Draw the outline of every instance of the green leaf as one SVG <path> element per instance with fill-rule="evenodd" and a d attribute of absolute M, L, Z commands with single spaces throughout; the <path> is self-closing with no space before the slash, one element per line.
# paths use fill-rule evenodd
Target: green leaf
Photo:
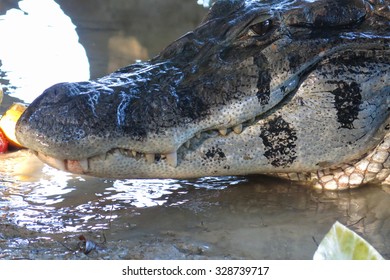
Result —
<path fill-rule="evenodd" d="M 313 259 L 318 260 L 342 260 L 340 259 L 349 260 L 382 260 L 384 259 L 370 244 L 357 234 L 340 223 L 337 220 L 333 225 L 329 232 L 325 235 L 313 257 Z"/>

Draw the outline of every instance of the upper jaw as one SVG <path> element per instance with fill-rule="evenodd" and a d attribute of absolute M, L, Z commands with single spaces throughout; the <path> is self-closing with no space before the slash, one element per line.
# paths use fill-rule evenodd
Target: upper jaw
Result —
<path fill-rule="evenodd" d="M 37 157 L 48 165 L 61 170 L 77 174 L 90 175 L 99 177 L 122 178 L 185 178 L 204 176 L 210 172 L 209 168 L 201 162 L 210 156 L 210 149 L 218 155 L 218 147 L 216 151 L 213 146 L 219 143 L 227 143 L 229 137 L 237 139 L 240 135 L 232 129 L 227 129 L 227 135 L 222 136 L 219 131 L 214 130 L 198 134 L 180 147 L 175 152 L 168 154 L 145 154 L 130 150 L 115 148 L 105 153 L 77 160 L 61 159 L 47 155 L 41 152 L 35 152 Z M 241 127 L 241 131 L 252 124 L 248 123 Z M 236 144 L 235 148 L 239 148 Z"/>
<path fill-rule="evenodd" d="M 146 165 L 149 165 L 157 163 L 164 164 L 173 168 L 176 168 L 180 162 L 180 156 L 182 157 L 195 141 L 199 146 L 199 143 L 211 137 L 215 139 L 224 138 L 228 135 L 231 134 L 239 135 L 248 126 L 255 124 L 256 120 L 255 118 L 250 120 L 232 127 L 209 130 L 202 132 L 198 131 L 195 133 L 186 133 L 193 136 L 180 144 L 174 150 L 163 153 L 158 151 L 142 152 L 133 148 L 126 148 L 115 146 L 108 149 L 100 150 L 95 150 L 93 154 L 86 155 L 81 153 L 77 156 L 59 157 L 52 149 L 48 149 L 48 152 L 38 148 L 35 152 L 39 159 L 51 166 L 61 170 L 68 171 L 72 173 L 83 174 L 91 174 L 90 165 L 91 162 L 101 162 L 106 161 L 108 157 L 113 156 L 123 158 L 123 160 L 138 161 L 142 162 Z M 114 143 L 115 139 L 111 142 Z M 96 176 L 98 174 L 92 174 Z"/>

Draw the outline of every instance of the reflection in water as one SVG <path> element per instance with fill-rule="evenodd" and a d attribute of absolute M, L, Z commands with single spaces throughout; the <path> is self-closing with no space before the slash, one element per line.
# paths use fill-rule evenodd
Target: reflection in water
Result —
<path fill-rule="evenodd" d="M 72 175 L 44 165 L 38 180 L 33 182 L 27 177 L 23 177 L 23 181 L 18 181 L 14 178 L 9 180 L 0 173 L 0 215 L 20 225 L 43 232 L 60 232 L 107 229 L 109 224 L 117 217 L 116 212 L 131 209 L 168 205 L 169 206 L 179 205 L 185 203 L 186 199 L 182 201 L 180 197 L 187 194 L 190 189 L 199 189 L 220 190 L 247 180 L 245 178 L 227 177 L 214 178 L 210 177 L 192 181 L 182 181 L 170 179 L 130 180 L 106 180 L 95 178 L 85 178 Z M 21 167 L 20 158 L 14 158 L 6 162 L 8 167 L 14 166 Z"/>
<path fill-rule="evenodd" d="M 145 207 L 160 206 L 167 202 L 166 198 L 174 192 L 182 188 L 179 181 L 175 180 L 118 180 L 113 182 L 113 186 L 105 190 L 114 192 L 106 198 L 115 202 L 123 203 L 137 207 Z"/>
<path fill-rule="evenodd" d="M 33 183 L 23 182 L 3 182 L 0 187 L 0 218 L 43 234 L 55 234 L 59 235 L 86 232 L 106 232 L 107 239 L 144 244 L 151 251 L 147 258 L 172 257 L 177 255 L 169 255 L 170 246 L 177 247 L 176 242 L 185 242 L 189 244 L 202 244 L 209 256 L 231 256 L 228 258 L 310 258 L 316 249 L 315 239 L 318 243 L 336 220 L 348 225 L 374 245 L 385 257 L 389 257 L 388 237 L 390 233 L 390 197 L 380 188 L 372 186 L 348 192 L 326 192 L 320 193 L 312 189 L 264 177 L 240 177 L 204 178 L 197 180 L 106 180 L 94 178 L 77 177 L 45 167 L 42 171 L 42 180 Z M 117 255 L 113 248 L 112 257 Z M 137 249 L 143 251 L 145 247 Z"/>
<path fill-rule="evenodd" d="M 76 81 L 89 79 L 89 66 L 85 50 L 78 42 L 78 36 L 69 17 L 65 15 L 57 4 L 52 0 L 27 0 L 18 2 L 20 9 L 9 9 L 5 15 L 0 15 L 0 32 L 1 36 L 0 55 L 2 78 L 10 83 L 5 88 L 7 93 L 29 103 L 45 89 L 55 83 L 67 81 Z"/>
<path fill-rule="evenodd" d="M 115 194 L 107 198 L 113 201 L 121 201 L 132 205 L 136 207 L 144 207 L 161 206 L 167 203 L 169 199 L 169 197 L 175 194 L 180 195 L 187 193 L 188 188 L 202 188 L 214 190 L 219 189 L 224 189 L 230 186 L 246 181 L 246 179 L 231 176 L 229 177 L 207 177 L 192 181 L 168 179 L 161 180 L 157 179 L 141 180 L 117 180 L 113 182 L 113 186 L 107 189 L 115 192 Z M 182 201 L 177 201 L 176 204 L 180 204 L 185 203 Z"/>

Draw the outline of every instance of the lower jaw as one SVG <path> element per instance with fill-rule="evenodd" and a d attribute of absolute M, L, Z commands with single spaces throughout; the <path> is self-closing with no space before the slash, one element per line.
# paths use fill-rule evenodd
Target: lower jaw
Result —
<path fill-rule="evenodd" d="M 83 160 L 65 160 L 57 159 L 53 157 L 51 157 L 39 152 L 35 152 L 36 156 L 42 161 L 50 166 L 60 170 L 65 171 L 72 173 L 79 174 L 88 174 L 89 164 L 87 159 Z"/>
<path fill-rule="evenodd" d="M 35 152 L 36 156 L 42 161 L 50 166 L 60 170 L 65 171 L 72 173 L 79 174 L 90 174 L 90 160 L 93 160 L 93 157 L 79 160 L 64 159 L 60 159 L 50 156 L 40 152 Z M 146 164 L 154 164 L 158 160 L 165 160 L 166 164 L 174 168 L 178 167 L 177 166 L 177 152 L 169 154 L 143 154 L 135 152 L 130 150 L 118 149 L 114 149 L 111 153 L 117 152 L 123 155 L 127 158 L 140 159 L 145 160 Z M 99 157 L 105 157 L 104 155 L 102 156 L 96 156 Z M 108 153 L 107 152 L 106 157 Z"/>
<path fill-rule="evenodd" d="M 212 168 L 192 164 L 188 165 L 189 162 L 193 163 L 194 158 L 188 158 L 186 164 L 175 167 L 169 165 L 165 159 L 150 164 L 144 156 L 137 158 L 133 157 L 131 163 L 136 163 L 138 162 L 144 166 L 148 166 L 152 169 L 144 168 L 139 168 L 135 165 L 130 164 L 121 170 L 116 170 L 117 168 L 104 163 L 107 156 L 113 163 L 124 158 L 123 152 L 117 151 L 110 155 L 100 156 L 96 159 L 72 160 L 65 160 L 57 159 L 39 152 L 34 152 L 40 160 L 53 167 L 61 170 L 77 174 L 91 175 L 100 177 L 135 178 L 151 178 L 152 174 L 156 174 L 154 178 L 190 178 L 206 176 L 218 176 L 256 174 L 261 173 L 259 170 L 251 170 L 234 166 L 230 170 L 220 169 L 214 173 Z M 363 158 L 344 164 L 319 170 L 314 170 L 307 172 L 295 172 L 291 173 L 287 170 L 279 171 L 271 169 L 263 169 L 264 173 L 271 175 L 276 175 L 294 181 L 299 181 L 308 183 L 318 188 L 332 190 L 339 190 L 353 188 L 368 183 L 390 183 L 390 134 L 387 134 L 381 143 Z M 149 172 L 155 167 L 162 167 L 157 173 Z M 254 165 L 257 161 L 255 160 L 245 167 Z M 184 155 L 180 153 L 180 159 Z M 195 152 L 194 156 L 199 156 Z M 112 174 L 115 176 L 106 176 Z"/>

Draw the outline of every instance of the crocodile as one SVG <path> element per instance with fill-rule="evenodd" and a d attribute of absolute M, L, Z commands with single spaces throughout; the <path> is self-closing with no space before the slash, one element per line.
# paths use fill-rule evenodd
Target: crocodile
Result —
<path fill-rule="evenodd" d="M 47 89 L 31 103 L 16 125 L 16 135 L 19 142 L 31 150 L 44 162 L 54 167 L 74 173 L 109 178 L 187 178 L 257 174 L 266 174 L 311 184 L 318 189 L 342 190 L 370 183 L 389 183 L 390 173 L 390 1 L 385 0 L 220 0 L 214 3 L 198 27 L 173 42 L 154 58 L 124 67 L 106 76 L 88 81 L 57 84 Z"/>

